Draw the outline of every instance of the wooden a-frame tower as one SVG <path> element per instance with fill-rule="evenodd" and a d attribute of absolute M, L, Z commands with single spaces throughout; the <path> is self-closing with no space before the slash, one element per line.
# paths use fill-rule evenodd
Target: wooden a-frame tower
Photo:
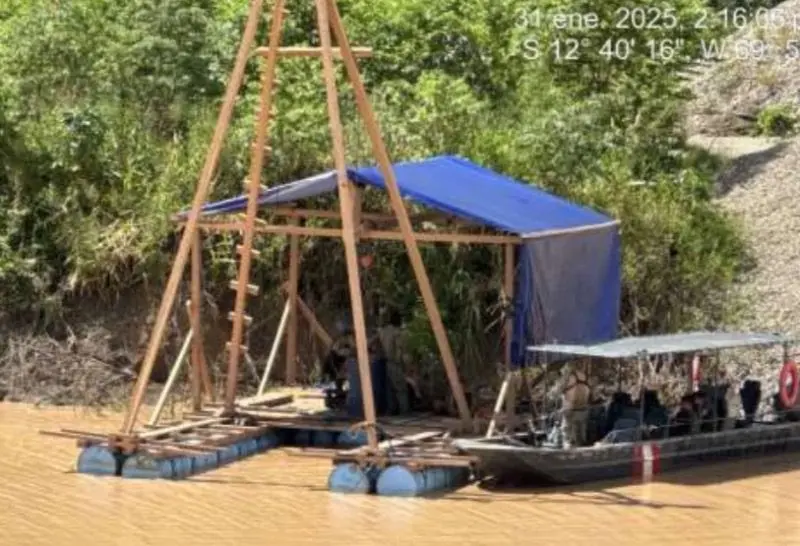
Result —
<path fill-rule="evenodd" d="M 360 204 L 356 189 L 347 177 L 344 138 L 340 115 L 333 59 L 342 61 L 355 93 L 356 104 L 370 140 L 374 156 L 385 181 L 386 190 L 428 313 L 460 418 L 465 426 L 471 426 L 471 415 L 458 374 L 449 342 L 427 273 L 420 254 L 409 217 L 399 191 L 390 160 L 356 63 L 356 51 L 350 45 L 335 0 L 315 0 L 320 47 L 280 48 L 286 0 L 274 0 L 267 48 L 257 48 L 256 53 L 264 59 L 259 104 L 247 188 L 247 209 L 240 228 L 244 241 L 237 248 L 240 258 L 230 341 L 229 345 L 223 416 L 235 415 L 238 369 L 243 351 L 242 345 L 247 297 L 256 288 L 249 284 L 258 201 L 265 155 L 268 150 L 270 117 L 278 58 L 282 56 L 311 56 L 321 58 L 332 141 L 346 259 L 359 370 L 369 447 L 377 447 L 376 418 L 368 356 L 366 331 L 357 250 Z M 252 0 L 243 36 L 223 101 L 213 136 L 163 296 L 119 440 L 134 439 L 134 427 L 168 322 L 190 252 L 199 260 L 199 237 L 200 211 L 206 201 L 258 26 L 262 16 L 264 0 Z M 191 313 L 193 331 L 199 335 L 199 282 L 193 282 Z M 207 376 L 195 368 L 191 376 L 194 392 L 199 394 L 200 382 L 209 390 Z M 198 266 L 192 267 L 193 277 L 200 274 Z"/>

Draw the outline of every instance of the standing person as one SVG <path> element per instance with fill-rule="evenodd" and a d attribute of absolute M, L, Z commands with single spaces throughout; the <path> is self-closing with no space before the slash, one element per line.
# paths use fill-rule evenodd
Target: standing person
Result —
<path fill-rule="evenodd" d="M 574 446 L 586 446 L 589 411 L 589 404 L 591 393 L 590 387 L 583 363 L 570 362 L 566 365 L 564 381 L 562 391 L 562 417 L 561 424 L 564 447 L 568 449 Z"/>

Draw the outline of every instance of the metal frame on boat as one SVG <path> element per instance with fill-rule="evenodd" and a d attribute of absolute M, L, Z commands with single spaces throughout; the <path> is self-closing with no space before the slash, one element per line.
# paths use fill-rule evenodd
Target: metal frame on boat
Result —
<path fill-rule="evenodd" d="M 773 421 L 758 420 L 753 410 L 734 420 L 733 428 L 725 429 L 715 413 L 712 422 L 701 423 L 707 431 L 694 430 L 688 435 L 670 436 L 671 424 L 661 427 L 647 427 L 644 417 L 643 393 L 646 386 L 643 372 L 640 376 L 640 403 L 633 410 L 640 410 L 640 418 L 634 429 L 610 439 L 606 438 L 588 446 L 566 448 L 543 441 L 548 431 L 535 427 L 524 433 L 493 435 L 476 439 L 455 440 L 454 445 L 463 452 L 478 457 L 480 473 L 484 476 L 510 480 L 568 484 L 629 477 L 652 478 L 654 474 L 720 461 L 800 449 L 800 416 L 798 410 L 798 392 L 800 388 L 796 365 L 790 358 L 789 349 L 793 341 L 781 334 L 692 332 L 688 333 L 624 338 L 589 346 L 552 344 L 528 347 L 528 352 L 539 356 L 545 371 L 550 362 L 584 358 L 607 360 L 637 360 L 642 371 L 651 357 L 666 355 L 688 355 L 732 349 L 783 346 L 783 364 Z"/>

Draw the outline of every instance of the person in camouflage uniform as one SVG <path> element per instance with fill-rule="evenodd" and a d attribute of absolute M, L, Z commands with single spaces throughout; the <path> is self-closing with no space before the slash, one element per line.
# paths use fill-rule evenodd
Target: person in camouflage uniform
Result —
<path fill-rule="evenodd" d="M 589 406 L 591 391 L 583 363 L 576 363 L 570 362 L 565 367 L 565 371 L 562 390 L 562 411 L 561 426 L 564 448 L 586 445 L 587 437 Z"/>

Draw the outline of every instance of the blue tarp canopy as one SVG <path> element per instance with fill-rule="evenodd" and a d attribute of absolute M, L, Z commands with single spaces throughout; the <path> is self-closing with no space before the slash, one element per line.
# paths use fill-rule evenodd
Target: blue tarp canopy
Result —
<path fill-rule="evenodd" d="M 448 214 L 519 236 L 524 240 L 518 245 L 514 313 L 513 359 L 518 364 L 525 362 L 527 346 L 548 343 L 589 344 L 616 338 L 621 284 L 621 259 L 618 226 L 612 219 L 591 209 L 573 203 L 537 188 L 514 180 L 461 158 L 452 156 L 439 156 L 424 160 L 394 164 L 393 169 L 401 195 L 405 198 Z M 336 191 L 336 172 L 328 172 L 261 191 L 259 201 L 261 206 L 276 206 Z M 377 167 L 354 167 L 347 170 L 349 178 L 357 184 L 385 189 L 384 178 Z M 246 209 L 247 195 L 205 204 L 202 211 L 203 216 L 236 213 Z"/>

